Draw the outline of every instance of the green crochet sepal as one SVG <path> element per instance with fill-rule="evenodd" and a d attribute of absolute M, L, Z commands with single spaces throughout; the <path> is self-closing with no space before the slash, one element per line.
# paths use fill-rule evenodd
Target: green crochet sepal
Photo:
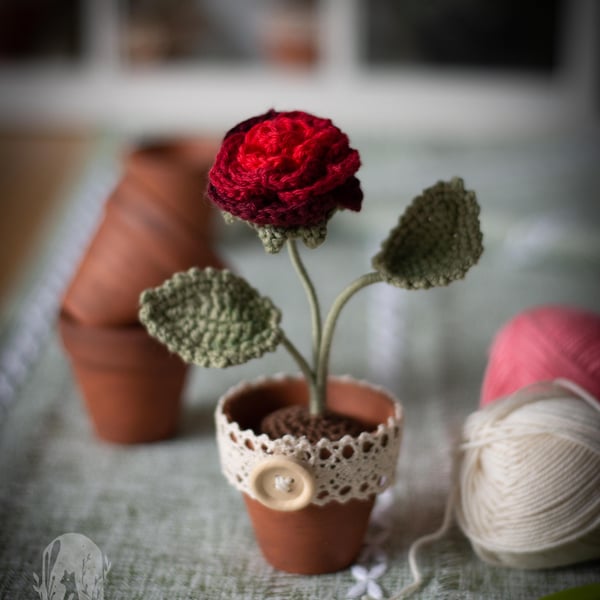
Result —
<path fill-rule="evenodd" d="M 482 236 L 479 220 L 479 208 L 474 191 L 465 190 L 463 180 L 455 176 L 450 182 L 439 182 L 416 197 L 401 217 L 398 224 L 383 243 L 380 252 L 372 259 L 372 265 L 385 281 L 395 286 L 408 289 L 426 289 L 431 287 L 447 285 L 453 281 L 463 278 L 469 269 L 477 262 L 483 251 Z"/>
<path fill-rule="evenodd" d="M 158 287 L 144 291 L 140 298 L 139 319 L 151 335 L 167 346 L 170 351 L 176 353 L 186 362 L 201 366 L 222 368 L 241 364 L 275 350 L 282 340 L 283 333 L 279 326 L 281 314 L 268 297 L 261 296 L 247 281 L 226 270 L 219 270 L 209 267 L 201 269 L 195 267 L 187 271 L 178 273 Z"/>
<path fill-rule="evenodd" d="M 246 221 L 242 221 L 256 231 L 259 238 L 266 252 L 270 254 L 278 254 L 288 239 L 300 239 L 308 248 L 313 249 L 321 245 L 326 240 L 328 219 L 321 223 L 310 227 L 297 226 L 288 228 L 270 225 L 261 226 Z M 223 216 L 228 225 L 239 219 L 228 213 L 223 212 Z"/>

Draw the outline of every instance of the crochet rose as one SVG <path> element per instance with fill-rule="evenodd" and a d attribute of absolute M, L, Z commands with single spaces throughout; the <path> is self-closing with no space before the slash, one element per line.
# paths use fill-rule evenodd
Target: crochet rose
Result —
<path fill-rule="evenodd" d="M 279 112 L 272 110 L 262 115 L 244 121 L 227 132 L 209 175 L 208 197 L 225 212 L 256 226 L 273 226 L 279 228 L 312 227 L 326 222 L 337 208 L 346 208 L 356 211 L 360 210 L 363 196 L 359 181 L 354 175 L 360 165 L 359 153 L 350 147 L 348 137 L 328 119 L 323 119 L 301 111 Z"/>

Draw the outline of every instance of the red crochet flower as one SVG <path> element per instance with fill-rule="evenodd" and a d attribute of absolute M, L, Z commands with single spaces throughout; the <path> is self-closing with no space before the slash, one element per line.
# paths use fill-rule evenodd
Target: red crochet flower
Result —
<path fill-rule="evenodd" d="M 270 225 L 282 227 L 311 226 L 322 223 L 328 219 L 337 207 L 360 211 L 363 196 L 359 181 L 354 175 L 360 165 L 360 158 L 357 151 L 349 147 L 349 138 L 328 119 L 323 119 L 301 111 L 279 112 L 272 110 L 263 115 L 249 119 L 237 125 L 227 133 L 209 175 L 208 197 L 222 210 L 246 221 L 259 225 Z"/>

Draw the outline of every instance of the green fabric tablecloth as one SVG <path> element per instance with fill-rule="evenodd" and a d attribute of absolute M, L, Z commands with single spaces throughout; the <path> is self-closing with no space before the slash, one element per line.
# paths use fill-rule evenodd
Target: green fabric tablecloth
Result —
<path fill-rule="evenodd" d="M 465 417 L 476 408 L 488 347 L 497 328 L 517 311 L 539 303 L 562 303 L 598 309 L 600 294 L 597 203 L 589 200 L 598 188 L 598 145 L 587 140 L 479 148 L 367 144 L 363 153 L 366 199 L 363 216 L 341 214 L 322 249 L 302 253 L 326 307 L 344 284 L 369 269 L 370 258 L 411 197 L 436 180 L 458 174 L 479 193 L 487 251 L 480 263 L 463 281 L 441 290 L 406 292 L 377 285 L 355 298 L 342 315 L 332 354 L 332 372 L 353 374 L 387 386 L 398 395 L 405 409 L 404 439 L 388 517 L 389 536 L 383 545 L 388 561 L 388 571 L 377 580 L 387 598 L 411 581 L 406 555 L 412 542 L 440 525 L 450 483 L 452 449 Z M 342 599 L 356 581 L 350 570 L 330 575 L 307 577 L 279 573 L 266 564 L 257 548 L 239 493 L 227 484 L 219 469 L 212 414 L 219 395 L 240 380 L 296 368 L 283 350 L 243 366 L 221 371 L 192 369 L 185 393 L 185 407 L 178 436 L 158 444 L 119 447 L 95 439 L 65 356 L 52 327 L 34 340 L 36 349 L 5 406 L 0 431 L 0 599 L 36 598 L 33 574 L 42 572 L 42 552 L 54 538 L 67 532 L 79 532 L 95 542 L 112 564 L 104 589 L 106 599 L 205 599 Z M 454 527 L 446 538 L 424 549 L 419 558 L 426 582 L 417 598 L 527 599 L 600 580 L 598 563 L 545 571 L 497 569 L 478 560 L 461 532 Z M 241 225 L 224 232 L 220 251 L 233 268 L 283 308 L 286 333 L 302 349 L 309 347 L 309 316 L 302 288 L 296 280 L 286 255 L 266 256 L 252 234 Z M 5 360 L 19 336 L 15 332 L 3 336 Z"/>

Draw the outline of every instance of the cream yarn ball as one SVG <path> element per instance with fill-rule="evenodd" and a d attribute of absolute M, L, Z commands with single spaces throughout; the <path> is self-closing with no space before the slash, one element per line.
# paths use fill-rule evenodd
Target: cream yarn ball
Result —
<path fill-rule="evenodd" d="M 422 548 L 443 538 L 456 520 L 477 554 L 484 561 L 494 565 L 524 569 L 541 569 L 559 567 L 600 558 L 600 401 L 573 382 L 564 378 L 527 386 L 472 413 L 463 426 L 463 437 L 455 463 L 455 480 L 448 497 L 443 522 L 437 530 L 414 541 L 409 550 L 408 559 L 413 581 L 400 590 L 391 600 L 400 600 L 409 597 L 421 587 L 424 579 L 416 557 Z"/>
<path fill-rule="evenodd" d="M 470 415 L 464 425 L 454 509 L 456 519 L 478 555 L 487 563 L 524 569 L 551 568 L 600 558 L 600 402 L 575 384 L 565 379 L 526 387 Z"/>

